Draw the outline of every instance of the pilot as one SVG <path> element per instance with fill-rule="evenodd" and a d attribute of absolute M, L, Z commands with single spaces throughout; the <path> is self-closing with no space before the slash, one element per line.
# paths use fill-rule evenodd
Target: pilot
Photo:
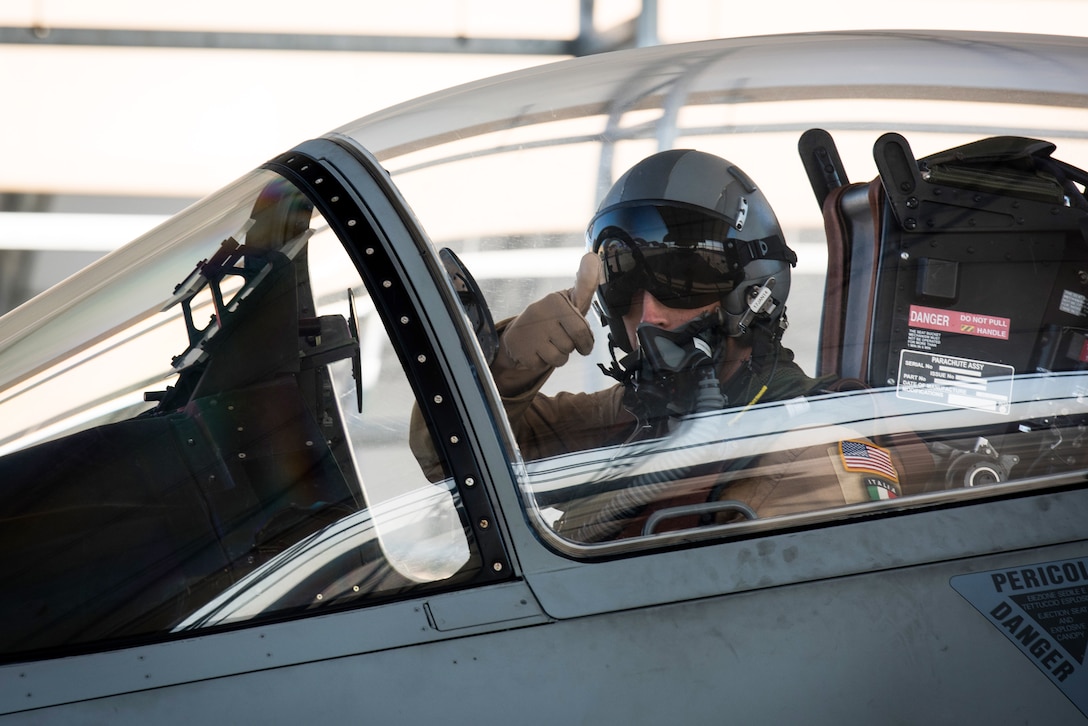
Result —
<path fill-rule="evenodd" d="M 491 370 L 525 460 L 667 436 L 691 414 L 730 408 L 741 412 L 759 402 L 797 398 L 827 390 L 835 381 L 808 377 L 780 341 L 786 326 L 785 305 L 796 255 L 786 244 L 774 212 L 754 181 L 735 165 L 717 156 L 694 150 L 668 150 L 643 159 L 619 178 L 601 203 L 587 230 L 587 249 L 571 289 L 546 295 L 499 325 L 499 345 Z M 844 430 L 840 440 L 764 456 L 753 466 L 716 477 L 716 485 L 687 496 L 699 502 L 712 498 L 735 500 L 759 517 L 898 496 L 898 474 L 883 449 Z M 585 316 L 595 296 L 608 333 L 613 364 L 604 371 L 618 382 L 601 391 L 540 394 L 544 382 L 575 351 L 587 356 L 595 340 Z M 647 508 L 649 501 L 617 501 L 614 494 L 600 494 L 568 506 L 556 529 L 587 542 L 624 535 L 624 520 Z M 664 486 L 643 487 L 642 499 L 667 497 Z M 613 509 L 607 518 L 599 516 L 600 509 Z"/>
<path fill-rule="evenodd" d="M 641 437 L 663 434 L 678 417 L 695 412 L 801 396 L 820 388 L 821 383 L 805 375 L 780 339 L 786 327 L 785 304 L 796 254 L 787 246 L 772 208 L 751 179 L 741 169 L 716 156 L 693 150 L 670 150 L 653 155 L 635 165 L 613 185 L 587 229 L 587 250 L 572 289 L 547 295 L 504 325 L 492 371 L 526 458 L 535 458 L 627 439 L 634 427 Z M 573 351 L 589 354 L 594 336 L 585 317 L 595 294 L 608 334 L 614 363 L 604 371 L 622 384 L 602 393 L 537 395 L 553 370 L 566 362 Z"/>

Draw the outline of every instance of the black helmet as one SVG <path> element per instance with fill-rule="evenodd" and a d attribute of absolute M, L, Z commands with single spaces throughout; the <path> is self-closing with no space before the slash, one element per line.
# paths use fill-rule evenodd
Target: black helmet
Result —
<path fill-rule="evenodd" d="M 600 255 L 605 277 L 597 292 L 604 321 L 610 326 L 613 345 L 630 353 L 631 345 L 622 323 L 635 291 L 646 290 L 668 307 L 695 309 L 720 300 L 723 332 L 729 336 L 743 335 L 753 317 L 770 323 L 781 317 L 790 286 L 790 267 L 796 263 L 796 255 L 786 244 L 774 212 L 753 181 L 742 170 L 724 159 L 701 151 L 676 149 L 657 153 L 637 163 L 612 186 L 587 228 L 587 249 Z M 749 298 L 762 291 L 758 306 Z"/>

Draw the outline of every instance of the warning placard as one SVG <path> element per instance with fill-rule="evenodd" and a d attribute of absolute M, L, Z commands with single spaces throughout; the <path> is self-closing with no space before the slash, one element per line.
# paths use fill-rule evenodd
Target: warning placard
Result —
<path fill-rule="evenodd" d="M 1008 414 L 1010 409 L 1014 370 L 1012 366 L 931 353 L 904 349 L 901 353 L 897 382 L 897 397 L 955 407 L 983 410 L 1001 414 Z"/>
<path fill-rule="evenodd" d="M 1088 646 L 1088 561 L 1082 558 L 951 577 L 950 585 L 983 615 L 1045 673 L 1078 708 L 1088 717 L 1088 670 L 1083 665 Z"/>
<path fill-rule="evenodd" d="M 957 311 L 911 305 L 909 312 L 909 323 L 910 327 L 1003 340 L 1009 340 L 1010 318 L 963 311 Z"/>

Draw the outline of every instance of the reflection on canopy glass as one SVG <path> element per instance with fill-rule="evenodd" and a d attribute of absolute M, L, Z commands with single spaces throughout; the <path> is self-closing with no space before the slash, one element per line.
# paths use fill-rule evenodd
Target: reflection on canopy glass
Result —
<path fill-rule="evenodd" d="M 0 457 L 3 580 L 21 597 L 4 602 L 0 649 L 5 655 L 88 644 L 375 601 L 471 576 L 479 561 L 455 488 L 444 478 L 433 484 L 424 477 L 407 446 L 413 397 L 394 347 L 344 246 L 306 197 L 285 180 L 265 171 L 247 178 L 224 207 L 208 204 L 205 223 L 138 271 L 146 295 L 126 295 L 126 323 L 117 328 L 109 298 L 80 310 L 83 326 L 108 330 L 71 357 L 5 390 L 5 411 L 24 414 L 4 419 L 6 456 Z M 145 282 L 170 280 L 155 290 Z"/>

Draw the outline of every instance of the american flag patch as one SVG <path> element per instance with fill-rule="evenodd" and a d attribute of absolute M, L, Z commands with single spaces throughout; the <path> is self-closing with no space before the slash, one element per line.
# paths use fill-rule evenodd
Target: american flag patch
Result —
<path fill-rule="evenodd" d="M 898 475 L 889 453 L 886 449 L 864 442 L 848 440 L 839 442 L 839 451 L 845 471 L 874 474 L 887 478 L 898 484 Z"/>

